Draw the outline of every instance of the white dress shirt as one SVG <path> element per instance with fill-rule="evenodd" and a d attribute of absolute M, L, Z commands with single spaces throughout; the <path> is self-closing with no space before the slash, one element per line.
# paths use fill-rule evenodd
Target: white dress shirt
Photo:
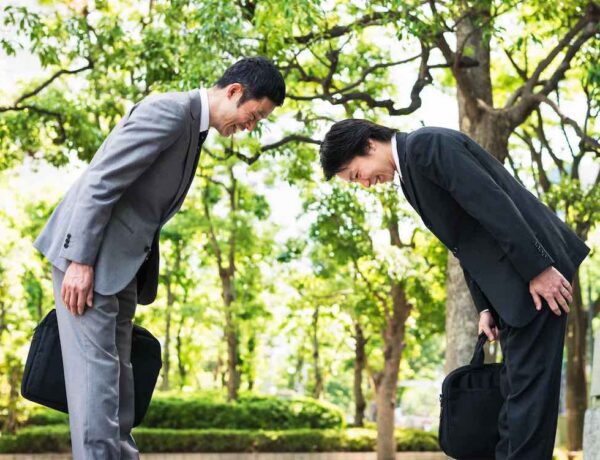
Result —
<path fill-rule="evenodd" d="M 207 131 L 209 128 L 209 104 L 207 90 L 204 88 L 199 88 L 199 92 L 201 100 L 201 116 L 199 132 Z"/>
<path fill-rule="evenodd" d="M 392 153 L 395 165 L 396 172 L 397 172 L 400 179 L 402 182 L 402 176 L 401 169 L 399 164 L 399 160 L 397 148 L 396 134 L 394 132 L 394 134 L 391 139 Z"/>

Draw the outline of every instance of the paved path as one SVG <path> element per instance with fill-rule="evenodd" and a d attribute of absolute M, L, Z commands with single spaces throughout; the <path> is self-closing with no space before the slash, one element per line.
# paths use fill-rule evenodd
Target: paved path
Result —
<path fill-rule="evenodd" d="M 330 452 L 328 453 L 173 453 L 141 454 L 141 460 L 376 460 L 376 454 L 373 452 L 355 453 L 345 452 Z M 72 460 L 71 454 L 0 454 L 0 460 Z M 396 454 L 396 460 L 445 460 L 448 458 L 443 453 L 437 452 L 404 452 Z"/>

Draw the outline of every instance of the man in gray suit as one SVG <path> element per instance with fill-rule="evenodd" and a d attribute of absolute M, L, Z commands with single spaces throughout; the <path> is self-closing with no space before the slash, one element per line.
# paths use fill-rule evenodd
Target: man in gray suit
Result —
<path fill-rule="evenodd" d="M 138 459 L 139 453 L 131 433 L 134 419 L 133 375 L 130 361 L 132 321 L 137 303 L 150 304 L 156 297 L 159 267 L 159 236 L 161 228 L 181 206 L 194 176 L 201 147 L 211 126 L 223 136 L 229 136 L 240 130 L 252 130 L 278 106 L 282 104 L 285 97 L 285 82 L 276 67 L 263 57 L 241 59 L 228 69 L 212 88 L 152 95 L 134 105 L 108 136 L 85 171 L 67 192 L 33 245 L 52 262 L 54 290 L 66 385 L 73 455 L 75 460 L 92 459 Z"/>

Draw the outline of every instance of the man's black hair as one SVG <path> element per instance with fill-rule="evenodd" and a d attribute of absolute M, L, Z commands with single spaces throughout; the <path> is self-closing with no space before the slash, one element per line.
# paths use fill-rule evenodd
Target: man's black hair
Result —
<path fill-rule="evenodd" d="M 384 142 L 391 140 L 396 130 L 366 120 L 358 119 L 347 119 L 334 124 L 326 135 L 320 149 L 320 161 L 326 180 L 329 180 L 339 172 L 343 170 L 356 156 L 363 156 L 367 155 L 368 140 L 372 139 Z"/>
<path fill-rule="evenodd" d="M 264 57 L 258 56 L 256 57 L 243 58 L 228 68 L 223 75 L 216 83 L 216 87 L 223 88 L 230 84 L 239 83 L 244 87 L 244 91 L 238 105 L 248 100 L 258 100 L 266 97 L 277 106 L 282 105 L 285 97 L 286 89 L 283 77 L 274 64 L 268 59 Z"/>

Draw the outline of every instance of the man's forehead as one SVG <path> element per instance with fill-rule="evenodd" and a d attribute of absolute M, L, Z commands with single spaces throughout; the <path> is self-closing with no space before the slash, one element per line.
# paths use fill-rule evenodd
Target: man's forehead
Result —
<path fill-rule="evenodd" d="M 275 108 L 275 104 L 266 97 L 264 97 L 260 102 L 258 105 L 257 109 L 260 114 L 265 117 L 269 115 Z"/>

